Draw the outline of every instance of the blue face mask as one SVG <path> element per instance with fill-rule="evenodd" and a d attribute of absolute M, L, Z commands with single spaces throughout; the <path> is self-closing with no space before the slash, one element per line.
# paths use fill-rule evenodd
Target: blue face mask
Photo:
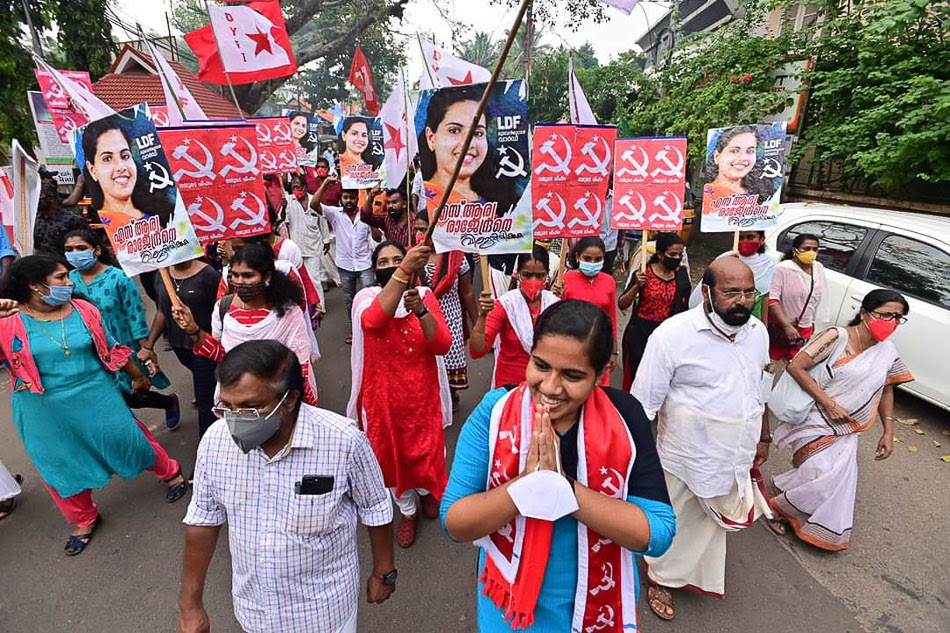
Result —
<path fill-rule="evenodd" d="M 581 261 L 579 264 L 579 269 L 582 274 L 588 277 L 595 277 L 603 270 L 603 261 L 597 262 L 591 262 Z"/>
<path fill-rule="evenodd" d="M 70 265 L 79 270 L 84 271 L 92 269 L 95 265 L 97 260 L 93 251 L 91 250 L 85 250 L 81 251 L 65 252 L 66 258 Z"/>
<path fill-rule="evenodd" d="M 73 289 L 73 285 L 63 285 L 51 286 L 47 285 L 50 291 L 50 295 L 41 295 L 41 300 L 48 305 L 53 306 L 58 306 L 63 305 L 71 300 Z"/>

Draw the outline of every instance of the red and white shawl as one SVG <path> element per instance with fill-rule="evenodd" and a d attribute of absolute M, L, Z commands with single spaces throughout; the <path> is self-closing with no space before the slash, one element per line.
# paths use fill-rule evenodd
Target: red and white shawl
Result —
<path fill-rule="evenodd" d="M 524 351 L 530 356 L 533 344 L 534 324 L 531 315 L 530 309 L 524 296 L 520 289 L 513 289 L 497 299 L 507 315 L 509 323 L 516 335 Z M 555 294 L 546 290 L 542 290 L 541 297 L 541 312 L 551 305 L 559 300 Z M 495 342 L 495 360 L 492 377 L 492 389 L 497 388 L 496 380 L 498 359 L 497 349 L 500 344 L 501 337 L 497 336 Z"/>
<path fill-rule="evenodd" d="M 487 553 L 483 581 L 485 595 L 503 612 L 513 629 L 529 628 L 534 622 L 534 614 L 550 552 L 553 522 L 518 516 L 509 523 L 475 543 Z M 617 633 L 636 629 L 635 566 L 632 554 L 578 521 L 578 579 L 571 630 Z M 625 422 L 603 389 L 595 388 L 584 405 L 579 419 L 577 481 L 584 486 L 614 498 L 625 499 L 637 450 Z M 526 384 L 522 384 L 498 400 L 492 411 L 489 435 L 489 472 L 487 486 L 489 490 L 504 484 L 524 470 L 535 416 L 533 398 Z"/>

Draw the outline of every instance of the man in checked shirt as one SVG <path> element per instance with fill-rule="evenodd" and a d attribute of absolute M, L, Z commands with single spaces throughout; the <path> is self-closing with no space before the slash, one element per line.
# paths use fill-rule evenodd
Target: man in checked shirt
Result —
<path fill-rule="evenodd" d="M 210 632 L 210 622 L 202 601 L 205 578 L 222 524 L 228 523 L 233 572 L 232 589 L 235 616 L 244 630 L 250 633 L 356 633 L 360 580 L 356 533 L 357 517 L 368 529 L 374 566 L 366 587 L 367 602 L 382 603 L 395 590 L 396 574 L 393 559 L 391 502 L 380 469 L 367 440 L 352 421 L 337 414 L 302 403 L 303 379 L 297 357 L 278 341 L 260 340 L 240 344 L 227 353 L 218 368 L 220 399 L 214 412 L 223 418 L 209 428 L 199 445 L 192 498 L 185 520 L 186 532 L 178 630 L 182 633 Z"/>

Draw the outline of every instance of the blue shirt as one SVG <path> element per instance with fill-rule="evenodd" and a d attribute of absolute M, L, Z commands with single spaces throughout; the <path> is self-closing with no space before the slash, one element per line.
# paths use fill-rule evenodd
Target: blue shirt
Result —
<path fill-rule="evenodd" d="M 636 448 L 636 456 L 630 479 L 627 500 L 637 505 L 644 513 L 650 525 L 650 542 L 646 551 L 628 554 L 658 557 L 669 548 L 675 533 L 675 517 L 669 501 L 664 478 L 648 420 L 638 402 L 627 393 L 607 388 L 607 393 L 630 429 Z M 577 580 L 577 521 L 569 515 L 555 522 L 550 550 L 554 554 L 548 560 L 540 594 L 535 610 L 533 626 L 525 630 L 531 633 L 564 633 L 570 631 Z M 492 408 L 507 391 L 503 388 L 489 392 L 469 417 L 459 436 L 453 465 L 441 505 L 441 518 L 443 526 L 446 512 L 459 499 L 486 491 L 488 471 L 489 429 Z M 511 630 L 502 613 L 483 593 L 483 585 L 479 582 L 477 599 L 479 633 L 488 633 Z M 564 470 L 569 475 L 576 475 L 576 439 L 577 425 L 561 437 L 561 451 Z M 478 577 L 482 576 L 485 563 L 485 551 L 480 550 Z M 639 600 L 639 579 L 635 576 L 635 593 Z"/>
<path fill-rule="evenodd" d="M 7 257 L 15 257 L 16 255 L 11 243 L 5 227 L 0 227 L 0 259 Z"/>

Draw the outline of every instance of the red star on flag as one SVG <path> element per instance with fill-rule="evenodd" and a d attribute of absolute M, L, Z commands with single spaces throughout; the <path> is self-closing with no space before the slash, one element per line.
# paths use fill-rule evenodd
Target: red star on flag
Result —
<path fill-rule="evenodd" d="M 473 80 L 471 71 L 468 71 L 466 75 L 461 79 L 457 79 L 450 76 L 447 78 L 450 84 L 454 86 L 467 85 L 471 84 Z"/>
<path fill-rule="evenodd" d="M 388 123 L 384 122 L 384 123 L 389 140 L 384 145 L 384 149 L 390 149 L 394 151 L 398 160 L 402 150 L 407 146 L 402 142 L 400 129 Z"/>
<path fill-rule="evenodd" d="M 254 55 L 256 56 L 265 51 L 269 54 L 273 54 L 270 38 L 269 34 L 261 30 L 259 25 L 255 33 L 246 33 L 245 35 L 255 43 Z"/>

